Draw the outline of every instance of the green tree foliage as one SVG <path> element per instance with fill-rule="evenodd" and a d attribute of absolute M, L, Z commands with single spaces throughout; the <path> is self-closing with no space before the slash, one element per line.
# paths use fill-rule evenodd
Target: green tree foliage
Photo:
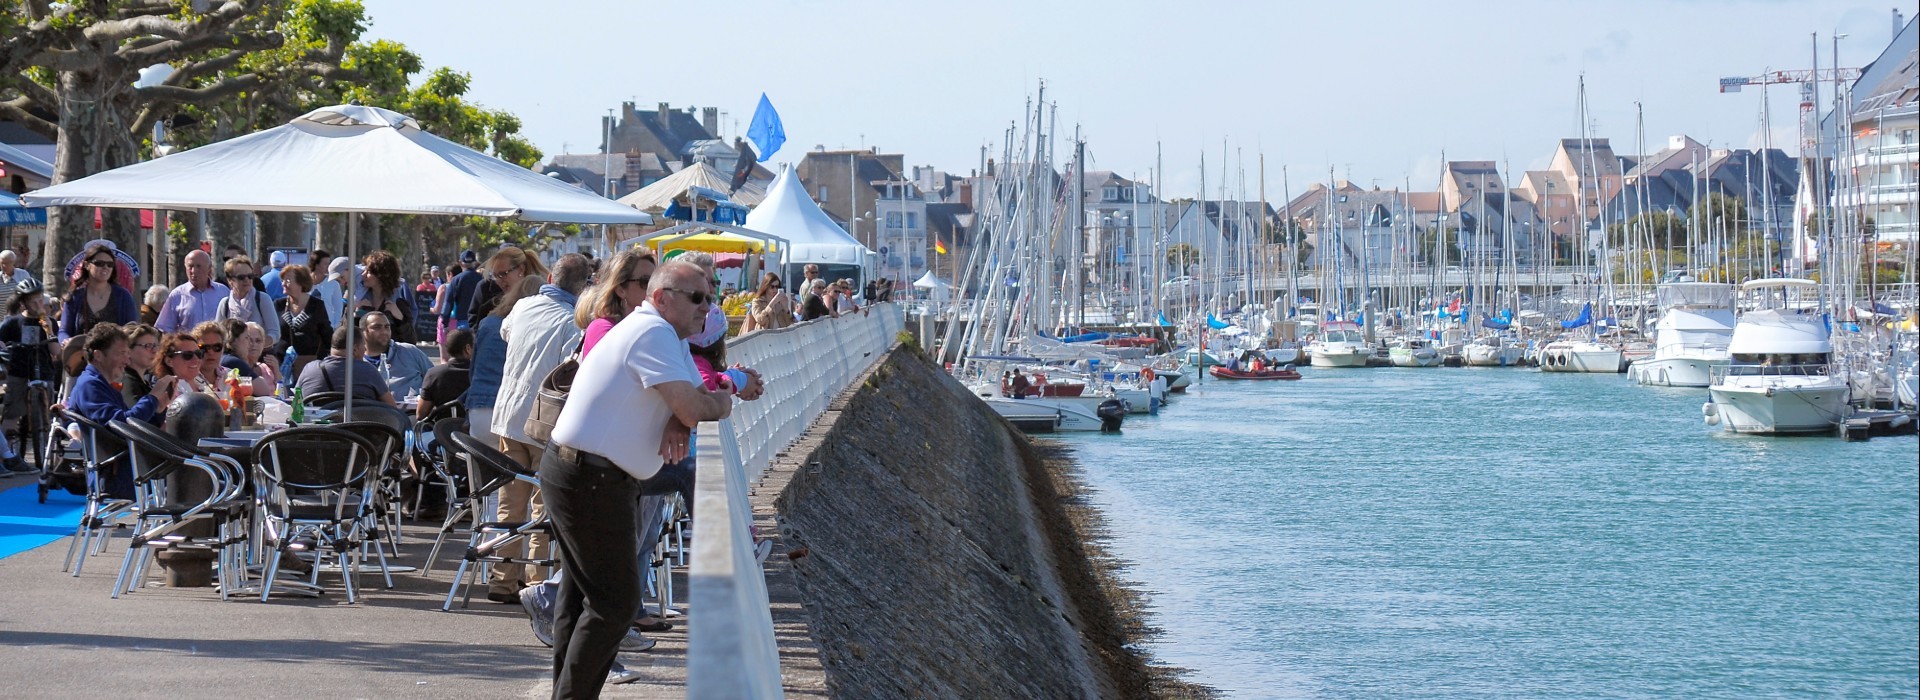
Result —
<path fill-rule="evenodd" d="M 1186 275 L 1189 267 L 1199 262 L 1201 258 L 1199 251 L 1191 245 L 1184 243 L 1177 243 L 1166 250 L 1166 262 L 1173 272 L 1173 276 Z"/>
<path fill-rule="evenodd" d="M 1462 252 L 1457 243 L 1458 228 L 1449 226 L 1442 229 L 1430 228 L 1422 229 L 1416 238 L 1418 248 L 1414 252 L 1415 257 L 1425 264 L 1447 266 L 1458 265 L 1462 260 Z M 1436 248 L 1440 248 L 1438 252 L 1444 258 L 1436 258 Z"/>
<path fill-rule="evenodd" d="M 1650 239 L 1654 248 L 1663 250 L 1686 247 L 1688 239 L 1689 219 L 1683 216 L 1662 211 L 1653 211 L 1641 214 L 1623 222 L 1613 224 L 1608 227 L 1609 242 L 1612 248 L 1619 250 L 1634 246 L 1645 247 Z"/>
<path fill-rule="evenodd" d="M 413 115 L 428 131 L 526 167 L 536 164 L 542 155 L 520 133 L 521 123 L 512 114 L 485 108 L 466 99 L 470 76 L 442 67 L 421 78 L 422 60 L 401 44 L 385 40 L 359 41 L 369 22 L 360 0 L 96 0 L 60 3 L 47 0 L 0 0 L 0 115 L 57 140 L 56 184 L 134 162 L 150 155 L 152 124 L 169 122 L 175 146 L 188 148 L 275 126 L 319 106 L 353 101 Z M 47 275 L 92 236 L 90 211 L 55 209 L 42 268 Z M 444 232 L 460 224 L 454 217 L 383 217 L 365 228 L 375 231 L 420 228 Z M 107 237 L 134 251 L 132 213 L 110 213 Z M 161 63 L 174 67 L 174 73 L 158 86 L 133 87 L 140 68 Z M 488 222 L 476 246 L 526 232 Z M 422 252 L 446 242 L 409 236 L 390 241 Z M 262 216 L 263 233 L 274 228 L 279 217 Z"/>

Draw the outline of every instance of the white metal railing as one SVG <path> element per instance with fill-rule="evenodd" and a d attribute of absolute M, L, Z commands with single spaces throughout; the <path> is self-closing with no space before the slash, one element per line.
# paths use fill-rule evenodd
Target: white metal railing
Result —
<path fill-rule="evenodd" d="M 860 313 L 750 334 L 728 344 L 728 364 L 741 363 L 760 372 L 767 392 L 757 401 L 735 403 L 730 419 L 702 424 L 698 432 L 698 464 L 695 493 L 697 518 L 689 580 L 691 609 L 689 637 L 687 697 L 698 699 L 777 698 L 783 695 L 778 654 L 762 567 L 755 561 L 749 484 L 759 479 L 776 453 L 793 443 L 848 385 L 882 357 L 904 325 L 903 309 L 897 304 L 877 304 Z"/>

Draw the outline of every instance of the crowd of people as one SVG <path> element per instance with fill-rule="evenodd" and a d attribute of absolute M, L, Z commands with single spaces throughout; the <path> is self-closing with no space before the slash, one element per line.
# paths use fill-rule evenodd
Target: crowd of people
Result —
<path fill-rule="evenodd" d="M 550 269 L 530 252 L 507 245 L 483 260 L 470 250 L 445 267 L 425 266 L 414 284 L 401 277 L 399 259 L 382 250 L 358 262 L 315 250 L 300 263 L 283 251 L 272 251 L 263 267 L 236 247 L 228 247 L 218 266 L 207 250 L 191 250 L 180 261 L 186 281 L 174 287 L 155 285 L 136 299 L 130 260 L 106 241 L 96 241 L 70 267 L 67 298 L 57 301 L 7 253 L 0 253 L 0 366 L 5 372 L 5 426 L 16 433 L 22 417 L 53 402 L 96 421 L 137 420 L 159 423 L 173 398 L 187 392 L 221 392 L 230 376 L 249 384 L 256 395 L 335 392 L 396 407 L 413 398 L 420 420 L 457 406 L 473 436 L 538 475 L 538 486 L 518 481 L 499 492 L 497 521 L 551 520 L 552 538 L 534 537 L 496 552 L 513 560 L 559 560 L 558 568 L 505 564 L 492 567 L 486 598 L 526 609 L 535 637 L 553 648 L 554 697 L 592 696 L 606 683 L 636 678 L 616 661 L 617 651 L 644 651 L 654 644 L 645 633 L 672 628 L 658 613 L 642 608 L 643 576 L 677 497 L 691 516 L 695 467 L 692 426 L 729 415 L 734 400 L 757 400 L 765 390 L 758 372 L 727 361 L 728 319 L 721 307 L 721 280 L 710 254 L 686 253 L 664 263 L 647 249 L 627 250 L 601 262 L 576 253 L 560 256 Z M 743 333 L 847 314 L 891 296 L 891 285 L 873 281 L 856 295 L 853 279 L 826 280 L 809 264 L 797 300 L 777 272 L 764 274 L 747 310 Z M 528 433 L 543 379 L 569 360 L 577 365 L 570 393 L 544 441 Z M 3 476 L 30 471 L 8 439 L 0 449 Z M 131 474 L 117 474 L 100 487 L 118 496 L 131 494 Z M 419 345 L 437 343 L 438 361 Z"/>

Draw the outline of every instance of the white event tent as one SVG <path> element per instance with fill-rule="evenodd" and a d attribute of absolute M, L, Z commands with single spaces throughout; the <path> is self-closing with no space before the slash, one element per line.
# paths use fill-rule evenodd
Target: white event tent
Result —
<path fill-rule="evenodd" d="M 590 224 L 652 223 L 649 215 L 426 132 L 411 117 L 378 107 L 338 105 L 314 110 L 277 127 L 41 189 L 21 197 L 31 207 L 66 206 L 184 210 L 199 209 L 333 213 L 377 213 L 515 217 L 525 221 Z M 357 217 L 350 217 L 347 257 L 355 258 Z M 346 386 L 352 386 L 350 362 Z"/>
<path fill-rule="evenodd" d="M 813 264 L 858 267 L 864 279 L 874 254 L 825 214 L 809 195 L 793 168 L 783 168 L 770 187 L 765 198 L 747 217 L 746 228 L 771 234 L 790 242 L 786 263 L 790 266 Z M 801 276 L 788 269 L 785 277 L 790 281 L 797 281 Z"/>

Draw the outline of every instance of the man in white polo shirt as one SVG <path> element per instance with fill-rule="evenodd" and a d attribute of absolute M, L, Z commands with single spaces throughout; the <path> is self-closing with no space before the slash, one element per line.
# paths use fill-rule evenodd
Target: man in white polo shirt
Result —
<path fill-rule="evenodd" d="M 702 268 L 687 263 L 671 262 L 654 270 L 647 289 L 647 301 L 608 332 L 581 364 L 538 471 L 564 574 L 555 605 L 553 698 L 598 697 L 622 640 L 640 605 L 640 572 L 637 557 L 636 499 L 639 481 L 658 473 L 666 456 L 684 456 L 689 438 L 684 431 L 666 431 L 670 419 L 688 426 L 728 416 L 732 399 L 726 394 L 707 391 L 683 339 L 702 331 L 715 294 Z"/>

